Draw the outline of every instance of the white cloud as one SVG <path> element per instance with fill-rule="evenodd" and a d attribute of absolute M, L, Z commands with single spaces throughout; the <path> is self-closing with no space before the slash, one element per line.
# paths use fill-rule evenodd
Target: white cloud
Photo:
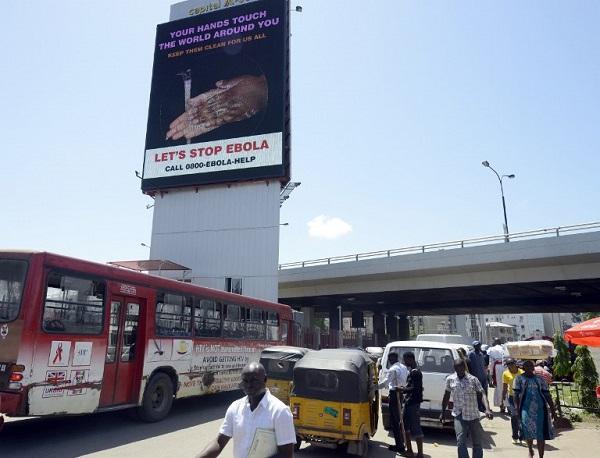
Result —
<path fill-rule="evenodd" d="M 352 226 L 340 218 L 336 217 L 330 217 L 323 215 L 319 215 L 308 222 L 309 234 L 312 237 L 328 239 L 334 239 L 346 235 L 352 231 Z"/>

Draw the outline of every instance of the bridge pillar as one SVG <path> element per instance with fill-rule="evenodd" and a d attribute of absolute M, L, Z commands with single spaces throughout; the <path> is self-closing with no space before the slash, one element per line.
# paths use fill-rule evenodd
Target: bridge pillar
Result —
<path fill-rule="evenodd" d="M 315 312 L 314 307 L 301 307 L 300 310 L 304 315 L 303 327 L 311 329 L 314 325 L 314 318 Z"/>
<path fill-rule="evenodd" d="M 386 331 L 389 341 L 397 340 L 398 334 L 398 320 L 394 314 L 386 314 Z"/>
<path fill-rule="evenodd" d="M 373 317 L 373 332 L 375 336 L 375 342 L 376 346 L 383 346 L 387 343 L 386 334 L 384 314 L 380 313 L 374 312 Z"/>
<path fill-rule="evenodd" d="M 340 328 L 339 313 L 337 306 L 330 306 L 329 309 L 329 329 L 332 330 L 339 331 Z"/>
<path fill-rule="evenodd" d="M 409 320 L 407 315 L 399 315 L 398 318 L 398 340 L 410 340 L 410 325 Z"/>

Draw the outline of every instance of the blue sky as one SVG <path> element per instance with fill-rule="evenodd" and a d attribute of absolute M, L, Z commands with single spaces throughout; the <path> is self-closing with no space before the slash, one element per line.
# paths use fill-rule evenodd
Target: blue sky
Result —
<path fill-rule="evenodd" d="M 599 208 L 600 132 L 600 4 L 596 1 L 379 1 L 303 0 L 304 13 L 292 15 L 292 93 L 293 179 L 303 183 L 283 206 L 280 254 L 281 262 L 495 234 L 502 232 L 502 213 L 498 181 L 480 162 L 486 159 L 501 172 L 518 175 L 505 186 L 510 230 L 517 231 L 600 220 Z M 152 201 L 141 193 L 134 171 L 142 168 L 155 24 L 167 21 L 170 1 L 23 1 L 4 1 L 0 7 L 4 63 L 0 78 L 0 115 L 4 144 L 0 174 L 2 201 L 0 247 L 43 249 L 99 261 L 145 258 L 149 253 L 139 244 L 150 240 L 152 210 L 144 207 Z M 343 234 L 335 238 L 316 237 L 326 217 L 339 219 Z"/>

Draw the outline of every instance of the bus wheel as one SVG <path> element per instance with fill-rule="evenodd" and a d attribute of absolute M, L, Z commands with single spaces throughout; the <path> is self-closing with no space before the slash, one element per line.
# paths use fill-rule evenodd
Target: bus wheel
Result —
<path fill-rule="evenodd" d="M 150 422 L 155 422 L 164 419 L 168 414 L 172 405 L 174 392 L 172 380 L 166 373 L 159 373 L 152 377 L 145 390 L 141 407 L 138 408 L 138 414 L 143 421 Z"/>
<path fill-rule="evenodd" d="M 300 436 L 296 436 L 296 443 L 294 447 L 294 448 L 296 452 L 300 451 L 300 450 L 302 443 L 302 438 L 301 440 Z"/>

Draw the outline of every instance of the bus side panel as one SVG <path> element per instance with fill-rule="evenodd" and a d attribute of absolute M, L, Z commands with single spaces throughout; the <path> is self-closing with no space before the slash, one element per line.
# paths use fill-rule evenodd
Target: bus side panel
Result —
<path fill-rule="evenodd" d="M 179 389 L 177 393 L 177 398 L 208 394 L 239 389 L 240 375 L 244 366 L 250 362 L 259 362 L 261 350 L 272 344 L 264 341 L 222 339 L 200 339 L 195 341 L 190 338 L 152 338 L 147 340 L 146 353 L 140 399 L 141 403 L 144 389 L 152 373 L 159 368 L 173 368 L 178 375 Z"/>
<path fill-rule="evenodd" d="M 29 385 L 29 415 L 81 414 L 94 412 L 98 408 L 102 383 L 106 350 L 106 336 L 79 336 L 51 335 L 40 333 L 36 342 L 32 376 Z"/>
<path fill-rule="evenodd" d="M 31 376 L 27 379 L 28 393 L 29 415 L 56 415 L 90 413 L 95 411 L 99 404 L 100 391 L 103 377 L 107 338 L 107 310 L 104 311 L 104 326 L 101 334 L 93 335 L 80 335 L 53 333 L 47 333 L 42 328 L 42 320 L 47 272 L 43 267 L 38 274 L 39 290 L 36 307 L 30 324 L 33 331 L 30 340 L 34 343 L 33 348 Z"/>

